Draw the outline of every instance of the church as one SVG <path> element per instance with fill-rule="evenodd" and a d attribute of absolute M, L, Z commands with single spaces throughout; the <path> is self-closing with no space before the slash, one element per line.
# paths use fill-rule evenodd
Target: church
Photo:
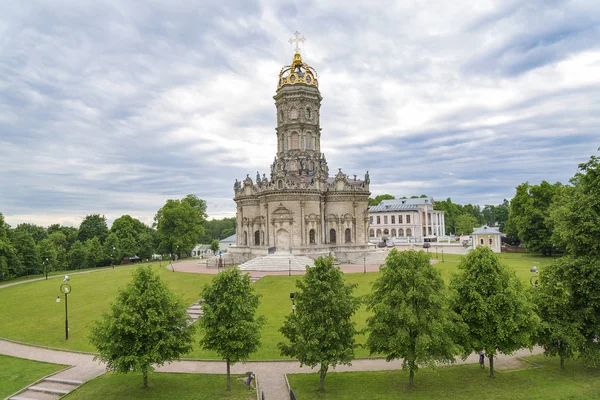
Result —
<path fill-rule="evenodd" d="M 369 176 L 367 171 L 363 179 L 347 175 L 340 169 L 330 176 L 329 166 L 321 148 L 320 110 L 322 98 L 319 89 L 319 81 L 316 71 L 303 61 L 297 45 L 303 40 L 296 31 L 296 38 L 289 41 L 296 43 L 296 50 L 291 65 L 284 67 L 279 74 L 276 93 L 274 97 L 277 117 L 276 136 L 277 150 L 268 176 L 257 173 L 254 180 L 248 175 L 241 181 L 235 180 L 234 195 L 237 228 L 236 245 L 229 250 L 245 260 L 271 253 L 301 255 L 312 258 L 333 254 L 340 260 L 347 260 L 359 257 L 373 246 L 368 244 L 368 219 Z"/>

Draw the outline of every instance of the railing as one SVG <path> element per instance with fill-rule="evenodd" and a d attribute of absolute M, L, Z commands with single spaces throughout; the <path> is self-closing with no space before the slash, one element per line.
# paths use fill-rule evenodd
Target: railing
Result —
<path fill-rule="evenodd" d="M 286 374 L 284 374 L 284 377 L 287 388 L 289 393 L 290 399 L 291 400 L 297 400 L 297 398 L 295 394 L 291 388 Z"/>

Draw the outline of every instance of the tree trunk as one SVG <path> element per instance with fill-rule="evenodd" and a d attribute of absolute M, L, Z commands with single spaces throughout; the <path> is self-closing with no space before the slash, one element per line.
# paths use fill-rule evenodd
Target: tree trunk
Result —
<path fill-rule="evenodd" d="M 490 378 L 495 378 L 494 373 L 494 366 L 493 362 L 494 360 L 494 356 L 492 353 L 490 356 L 489 354 L 490 371 Z"/>
<path fill-rule="evenodd" d="M 226 360 L 227 370 L 227 391 L 230 391 L 230 363 L 229 359 Z"/>
<path fill-rule="evenodd" d="M 143 388 L 146 389 L 147 387 L 147 381 L 148 375 L 147 370 L 144 369 L 143 372 Z"/>
<path fill-rule="evenodd" d="M 409 378 L 409 387 L 411 387 L 411 389 L 414 385 L 414 370 L 412 369 L 410 369 Z"/>
<path fill-rule="evenodd" d="M 328 365 L 325 365 L 321 364 L 320 375 L 320 391 L 324 391 L 324 385 L 325 379 L 328 369 Z"/>
<path fill-rule="evenodd" d="M 564 368 L 564 358 L 562 357 L 560 357 L 560 367 L 562 371 Z"/>

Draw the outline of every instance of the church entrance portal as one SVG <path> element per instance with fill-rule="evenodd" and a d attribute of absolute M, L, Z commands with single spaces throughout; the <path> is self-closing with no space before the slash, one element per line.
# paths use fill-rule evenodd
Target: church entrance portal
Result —
<path fill-rule="evenodd" d="M 290 235 L 288 231 L 284 229 L 281 229 L 277 231 L 276 238 L 276 251 L 279 253 L 289 253 L 291 252 L 291 248 Z"/>
<path fill-rule="evenodd" d="M 257 229 L 254 234 L 254 244 L 255 246 L 259 246 L 260 244 L 260 233 Z"/>

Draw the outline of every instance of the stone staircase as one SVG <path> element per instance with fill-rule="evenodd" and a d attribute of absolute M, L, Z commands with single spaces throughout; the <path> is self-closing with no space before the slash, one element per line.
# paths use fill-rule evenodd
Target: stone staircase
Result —
<path fill-rule="evenodd" d="M 286 271 L 290 270 L 295 271 L 304 271 L 306 266 L 313 267 L 314 263 L 313 260 L 305 256 L 296 256 L 289 254 L 269 254 L 269 255 L 258 257 L 241 264 L 238 268 L 243 271 Z"/>
<path fill-rule="evenodd" d="M 57 400 L 64 396 L 79 386 L 83 384 L 83 382 L 77 380 L 65 379 L 52 377 L 48 377 L 40 380 L 31 385 L 9 398 L 12 400 Z"/>
<path fill-rule="evenodd" d="M 197 321 L 199 317 L 203 315 L 202 307 L 200 304 L 200 300 L 198 300 L 190 306 L 188 307 L 186 311 L 188 315 L 192 320 L 190 323 L 191 324 Z"/>

